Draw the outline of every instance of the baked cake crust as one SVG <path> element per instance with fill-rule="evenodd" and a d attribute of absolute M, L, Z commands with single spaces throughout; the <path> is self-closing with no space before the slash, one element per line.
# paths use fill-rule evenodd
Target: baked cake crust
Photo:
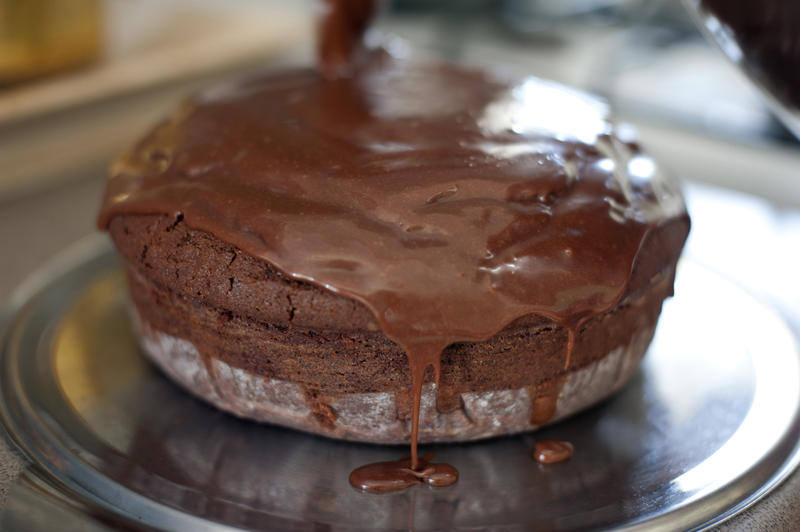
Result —
<path fill-rule="evenodd" d="M 360 303 L 315 286 L 285 277 L 270 265 L 176 219 L 161 215 L 124 215 L 111 221 L 110 233 L 123 256 L 133 298 L 136 320 L 145 353 L 163 370 L 192 393 L 236 415 L 339 438 L 382 443 L 408 442 L 411 413 L 411 376 L 405 352 L 378 329 L 370 312 Z M 684 238 L 686 225 L 678 220 L 651 233 L 644 244 L 625 297 L 613 309 L 586 322 L 578 333 L 568 369 L 563 366 L 567 332 L 552 321 L 535 315 L 520 318 L 488 341 L 455 343 L 444 351 L 438 393 L 433 384 L 433 371 L 428 372 L 422 400 L 420 441 L 468 440 L 524 431 L 563 418 L 612 394 L 633 374 L 652 337 L 664 297 L 671 295 L 675 264 L 658 255 L 671 240 Z"/>

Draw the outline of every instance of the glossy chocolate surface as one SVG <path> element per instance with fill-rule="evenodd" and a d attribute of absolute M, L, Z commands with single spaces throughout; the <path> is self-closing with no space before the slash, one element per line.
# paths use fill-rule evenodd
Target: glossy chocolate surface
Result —
<path fill-rule="evenodd" d="M 378 53 L 355 77 L 326 80 L 310 70 L 285 73 L 222 88 L 202 95 L 152 132 L 114 166 L 99 223 L 104 228 L 112 216 L 124 213 L 167 213 L 267 261 L 289 275 L 361 301 L 373 311 L 384 332 L 406 348 L 427 346 L 432 360 L 451 342 L 486 339 L 520 316 L 536 313 L 566 324 L 611 307 L 623 291 L 645 232 L 661 221 L 685 213 L 676 184 L 659 174 L 652 160 L 616 136 L 604 104 L 578 92 L 533 77 L 510 85 L 484 74 L 447 67 L 409 64 Z"/>
<path fill-rule="evenodd" d="M 359 467 L 352 472 L 349 479 L 352 486 L 362 490 L 377 493 L 407 488 L 422 483 L 438 487 L 451 485 L 458 480 L 458 472 L 453 466 L 446 464 L 432 463 L 433 455 L 429 453 L 419 459 L 417 466 L 413 467 L 411 458 L 404 458 L 396 461 L 378 462 Z"/>

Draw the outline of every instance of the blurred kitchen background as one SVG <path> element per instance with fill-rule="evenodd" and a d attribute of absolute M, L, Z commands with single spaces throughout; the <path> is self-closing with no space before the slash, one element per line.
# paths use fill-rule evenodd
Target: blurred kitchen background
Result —
<path fill-rule="evenodd" d="M 645 145 L 667 170 L 683 178 L 694 229 L 685 255 L 742 284 L 781 311 L 800 330 L 800 143 L 773 115 L 761 94 L 725 56 L 702 36 L 681 0 L 395 0 L 387 3 L 377 26 L 400 37 L 411 56 L 434 57 L 519 74 L 550 78 L 596 92 L 610 101 L 618 118 L 637 127 Z M 6 302 L 15 285 L 59 250 L 92 231 L 109 162 L 187 94 L 223 78 L 312 61 L 314 2 L 307 0 L 0 0 L 0 305 Z M 797 474 L 768 509 L 796 516 L 800 501 Z M 18 466 L 0 442 L 0 479 L 11 477 Z M 0 481 L 0 507 L 6 485 Z"/>

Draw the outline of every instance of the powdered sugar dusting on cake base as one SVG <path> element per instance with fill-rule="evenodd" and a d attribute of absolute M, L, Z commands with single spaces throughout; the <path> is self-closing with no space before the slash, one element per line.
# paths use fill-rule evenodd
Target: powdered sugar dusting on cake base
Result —
<path fill-rule="evenodd" d="M 151 360 L 174 380 L 194 394 L 222 409 L 238 416 L 347 440 L 380 443 L 404 443 L 410 439 L 410 420 L 400 419 L 394 392 L 352 393 L 325 397 L 336 419 L 332 424 L 320 421 L 308 406 L 302 385 L 286 381 L 265 378 L 231 366 L 211 356 L 212 370 L 210 374 L 200 352 L 191 342 L 155 329 L 134 312 L 134 323 L 139 331 L 142 347 Z M 462 407 L 446 413 L 440 412 L 436 406 L 437 395 L 434 383 L 426 383 L 423 388 L 420 421 L 420 442 L 467 441 L 528 431 L 539 427 L 530 423 L 532 403 L 529 388 L 461 393 Z M 617 347 L 595 363 L 567 373 L 557 400 L 551 423 L 591 406 L 615 392 L 633 375 L 654 334 L 654 328 L 647 327 L 634 335 L 629 345 Z"/>

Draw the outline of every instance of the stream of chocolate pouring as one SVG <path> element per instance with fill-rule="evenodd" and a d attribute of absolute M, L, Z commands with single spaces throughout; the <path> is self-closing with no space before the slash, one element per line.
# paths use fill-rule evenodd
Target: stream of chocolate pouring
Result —
<path fill-rule="evenodd" d="M 411 455 L 409 459 L 370 464 L 358 468 L 351 473 L 350 482 L 353 486 L 369 491 L 381 492 L 405 488 L 422 481 L 435 486 L 445 486 L 457 482 L 459 471 L 447 464 L 431 464 L 432 453 L 421 460 L 418 455 L 418 443 L 421 397 L 425 374 L 429 366 L 434 369 L 436 390 L 439 389 L 441 370 L 441 354 L 450 341 L 440 341 L 412 343 L 405 341 L 403 346 L 407 354 L 412 376 L 412 426 L 410 438 Z M 320 74 L 328 80 L 351 74 L 354 64 L 364 53 L 364 34 L 376 9 L 374 0 L 323 0 L 323 14 L 318 20 L 318 39 L 317 64 Z M 568 368 L 574 344 L 575 333 L 579 323 L 568 325 L 568 338 L 564 368 Z M 547 399 L 552 403 L 551 414 L 555 411 L 558 389 L 555 396 Z"/>
<path fill-rule="evenodd" d="M 351 485 L 369 491 L 386 491 L 404 488 L 422 481 L 432 485 L 448 485 L 457 481 L 458 471 L 450 465 L 430 463 L 432 455 L 420 459 L 418 455 L 418 438 L 421 396 L 425 373 L 428 367 L 434 367 L 436 386 L 438 390 L 441 370 L 441 352 L 448 346 L 440 341 L 415 345 L 404 345 L 407 354 L 412 375 L 412 404 L 411 459 L 369 464 L 353 471 L 350 477 Z M 351 74 L 355 62 L 364 54 L 364 34 L 376 10 L 375 0 L 322 0 L 323 12 L 318 21 L 318 41 L 317 64 L 320 74 L 328 80 Z"/>

